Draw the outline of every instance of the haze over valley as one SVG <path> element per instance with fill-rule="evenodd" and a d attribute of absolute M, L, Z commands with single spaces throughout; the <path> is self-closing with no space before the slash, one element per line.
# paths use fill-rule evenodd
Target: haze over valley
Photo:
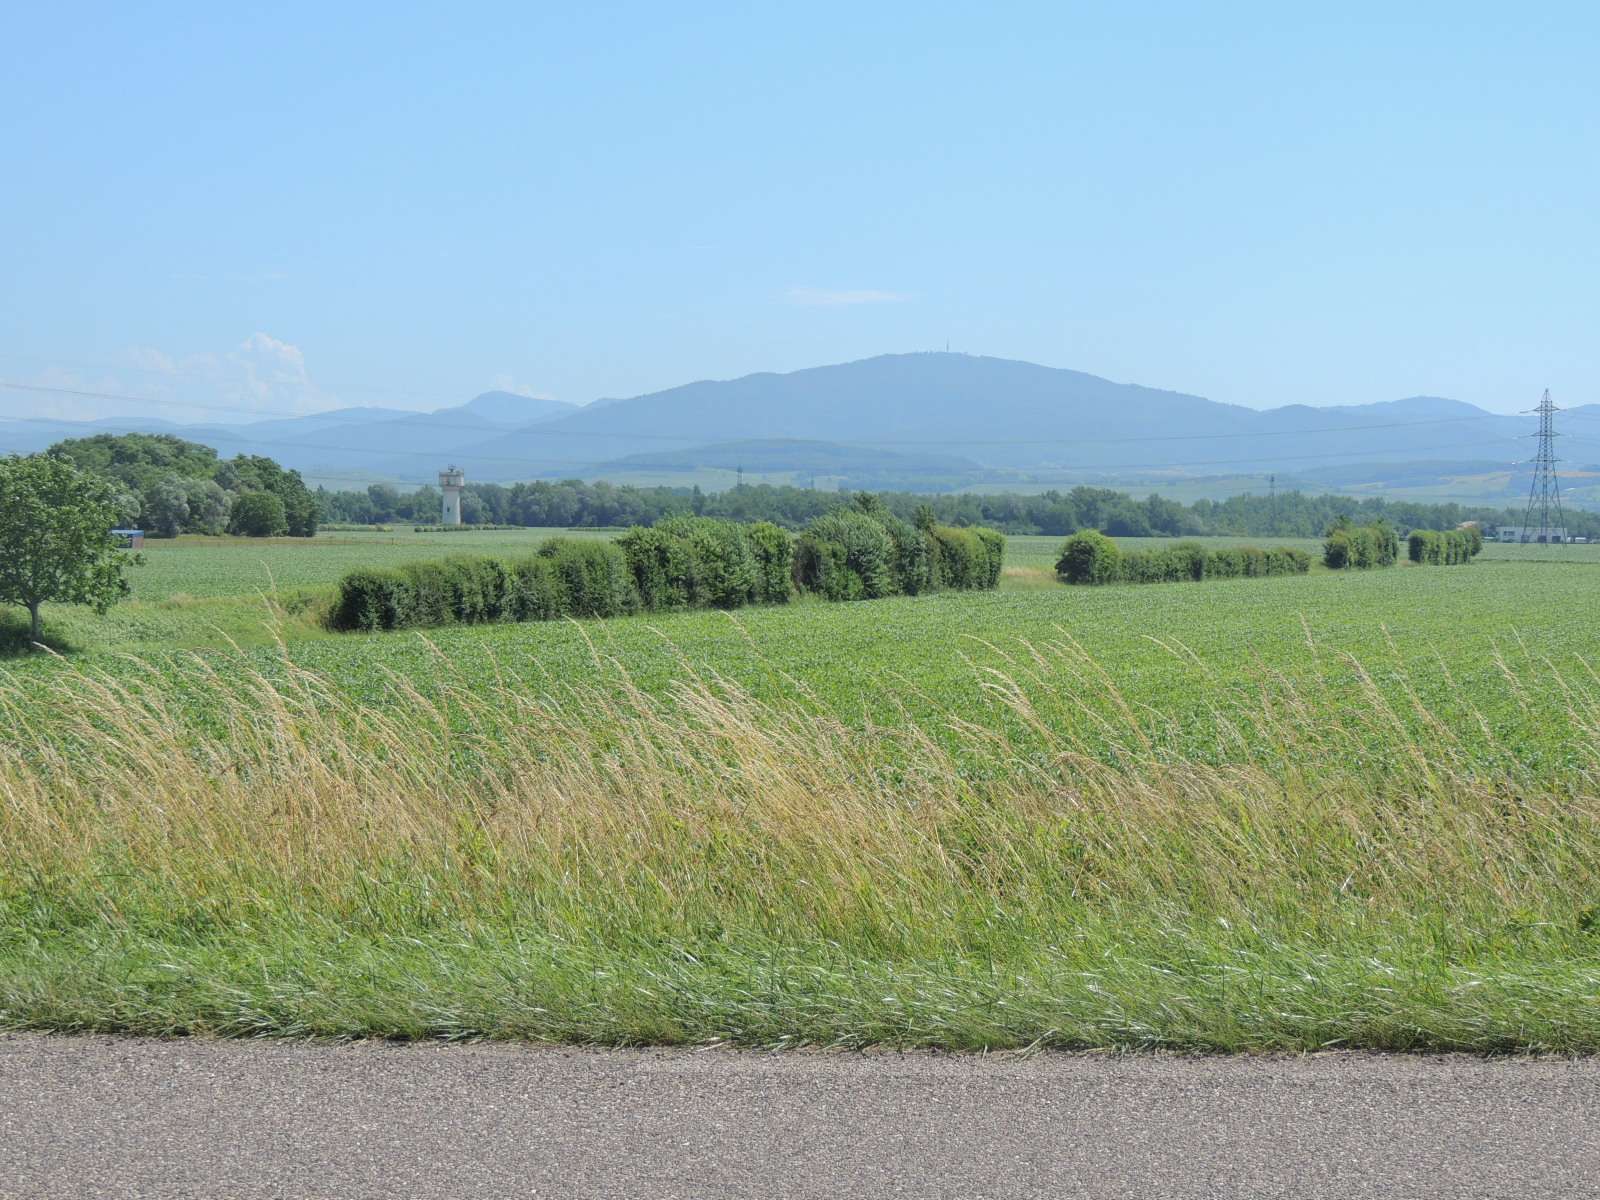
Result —
<path fill-rule="evenodd" d="M 573 478 L 656 484 L 730 484 L 736 480 L 933 491 L 1011 488 L 1028 491 L 1081 480 L 1140 485 L 1278 475 L 1286 486 L 1431 489 L 1474 488 L 1477 495 L 1513 494 L 1523 484 L 1513 468 L 1530 421 L 1446 398 L 1421 396 L 1357 405 L 1260 409 L 1018 361 L 956 353 L 893 354 L 787 373 L 695 382 L 649 394 L 582 405 L 497 391 L 427 413 L 371 406 L 234 424 L 177 422 L 156 418 L 114 418 L 96 422 L 12 421 L 0 426 L 0 450 L 32 452 L 64 438 L 102 431 L 165 432 L 216 447 L 221 454 L 264 453 L 335 490 L 379 480 L 427 482 L 448 459 L 480 482 Z M 1579 432 L 1600 422 L 1600 405 L 1586 405 L 1563 414 Z"/>

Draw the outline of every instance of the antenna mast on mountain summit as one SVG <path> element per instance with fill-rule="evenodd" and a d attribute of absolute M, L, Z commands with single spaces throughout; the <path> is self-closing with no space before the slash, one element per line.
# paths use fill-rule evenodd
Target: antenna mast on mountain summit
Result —
<path fill-rule="evenodd" d="M 1520 541 L 1555 542 L 1566 543 L 1567 537 L 1555 465 L 1559 460 L 1554 453 L 1554 438 L 1559 435 L 1553 430 L 1553 414 L 1558 410 L 1554 404 L 1547 388 L 1536 410 L 1540 418 L 1537 453 L 1533 460 L 1534 470 Z M 1553 510 L 1555 522 L 1550 521 Z M 1538 524 L 1533 523 L 1537 514 Z"/>

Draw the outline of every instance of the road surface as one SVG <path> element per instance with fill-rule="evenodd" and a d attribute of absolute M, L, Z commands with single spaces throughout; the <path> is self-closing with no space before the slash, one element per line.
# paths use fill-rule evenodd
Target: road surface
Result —
<path fill-rule="evenodd" d="M 0 1197 L 203 1198 L 207 1200 L 425 1200 L 448 1197 L 849 1200 L 856 1197 L 999 1198 L 1138 1197 L 1519 1198 L 1600 1196 L 1600 1062 L 1326 1054 L 1301 1058 L 1186 1058 L 1165 1056 L 860 1054 L 562 1050 L 501 1046 L 324 1045 L 0 1036 Z"/>

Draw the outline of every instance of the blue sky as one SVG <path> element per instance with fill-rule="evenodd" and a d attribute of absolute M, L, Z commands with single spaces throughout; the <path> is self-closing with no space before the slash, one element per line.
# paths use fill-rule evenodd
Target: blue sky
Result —
<path fill-rule="evenodd" d="M 580 402 L 763 370 L 784 371 L 889 352 L 944 348 L 1018 358 L 1250 405 L 1355 403 L 1434 393 L 1506 412 L 1531 406 L 1545 386 L 1568 404 L 1600 401 L 1598 6 L 1591 4 L 398 4 L 6 4 L 0 96 L 0 381 L 298 412 L 357 403 L 433 409 L 496 386 Z M 0 415 L 139 413 L 191 421 L 199 410 L 0 390 Z"/>

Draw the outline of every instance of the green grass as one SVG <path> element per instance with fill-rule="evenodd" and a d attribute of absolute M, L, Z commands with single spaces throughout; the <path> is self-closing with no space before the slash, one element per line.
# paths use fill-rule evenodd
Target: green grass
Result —
<path fill-rule="evenodd" d="M 1363 667 L 1322 645 L 1323 668 L 1295 680 L 1262 665 L 1200 664 L 1147 643 L 1139 668 L 1201 705 L 1197 727 L 1174 706 L 1143 705 L 1067 637 L 942 658 L 940 698 L 882 679 L 869 693 L 822 695 L 761 665 L 768 701 L 688 660 L 647 692 L 603 636 L 583 670 L 502 656 L 500 678 L 433 651 L 413 665 L 384 654 L 385 691 L 289 663 L 174 660 L 110 674 L 18 675 L 1 699 L 18 734 L 0 752 L 0 1023 L 23 1028 L 299 1036 L 513 1037 L 600 1042 L 982 1046 L 1161 1046 L 1190 1049 L 1600 1050 L 1600 755 L 1600 685 L 1580 669 L 1535 672 L 1514 656 L 1497 676 L 1441 684 L 1441 669 L 1383 653 Z M 351 660 L 418 639 L 340 639 Z M 883 605 L 798 609 L 790 618 L 845 611 L 868 623 Z M 1503 743 L 1521 713 L 1538 716 L 1524 743 Z"/>
<path fill-rule="evenodd" d="M 1600 547 L 1490 547 L 1474 565 L 1137 587 L 1065 588 L 1013 576 L 1008 591 L 885 601 L 377 635 L 324 635 L 248 596 L 126 605 L 107 619 L 148 622 L 137 637 L 206 643 L 198 622 L 285 624 L 286 649 L 21 660 L 0 667 L 0 703 L 12 735 L 0 749 L 0 1024 L 30 1028 L 303 1036 L 508 1037 L 590 1041 L 1307 1049 L 1321 1046 L 1600 1052 L 1600 683 L 1600 630 L 1589 619 Z M 1013 539 L 1013 570 L 1036 572 L 1061 539 Z"/>
<path fill-rule="evenodd" d="M 1260 666 L 1303 678 L 1321 669 L 1306 639 L 1377 661 L 1397 652 L 1420 667 L 1426 700 L 1449 708 L 1459 687 L 1471 695 L 1497 678 L 1496 645 L 1516 651 L 1516 639 L 1568 666 L 1600 656 L 1600 632 L 1581 618 L 1595 587 L 1588 570 L 1561 565 L 1484 562 L 1465 567 L 1316 574 L 1302 577 L 1095 589 L 1058 587 L 984 594 L 952 594 L 851 605 L 803 604 L 726 613 L 696 612 L 596 622 L 443 628 L 422 633 L 326 636 L 295 645 L 295 660 L 375 700 L 395 672 L 430 689 L 441 657 L 450 661 L 449 676 L 477 686 L 512 677 L 534 692 L 592 675 L 595 651 L 625 663 L 640 687 L 659 695 L 680 677 L 683 658 L 723 673 L 766 700 L 798 683 L 831 705 L 885 721 L 904 703 L 926 713 L 963 702 L 971 671 L 965 659 L 988 654 L 986 643 L 1017 657 L 1021 641 L 1045 642 L 1065 631 L 1085 644 L 1132 701 L 1173 716 L 1191 755 L 1209 755 L 1215 743 L 1205 719 L 1217 688 L 1235 686 Z M 269 615 L 258 602 L 227 601 L 225 610 L 240 628 L 254 622 L 254 641 L 267 640 Z M 1507 696 L 1495 695 L 1496 718 L 1538 729 Z M 1192 650 L 1199 662 L 1185 668 L 1151 639 Z M 17 675 L 51 674 L 55 664 L 12 662 Z M 1426 665 L 1438 655 L 1448 663 L 1454 684 Z M 209 612 L 198 606 L 172 617 L 179 626 Z M 268 665 L 272 650 L 249 650 L 250 661 Z"/>

